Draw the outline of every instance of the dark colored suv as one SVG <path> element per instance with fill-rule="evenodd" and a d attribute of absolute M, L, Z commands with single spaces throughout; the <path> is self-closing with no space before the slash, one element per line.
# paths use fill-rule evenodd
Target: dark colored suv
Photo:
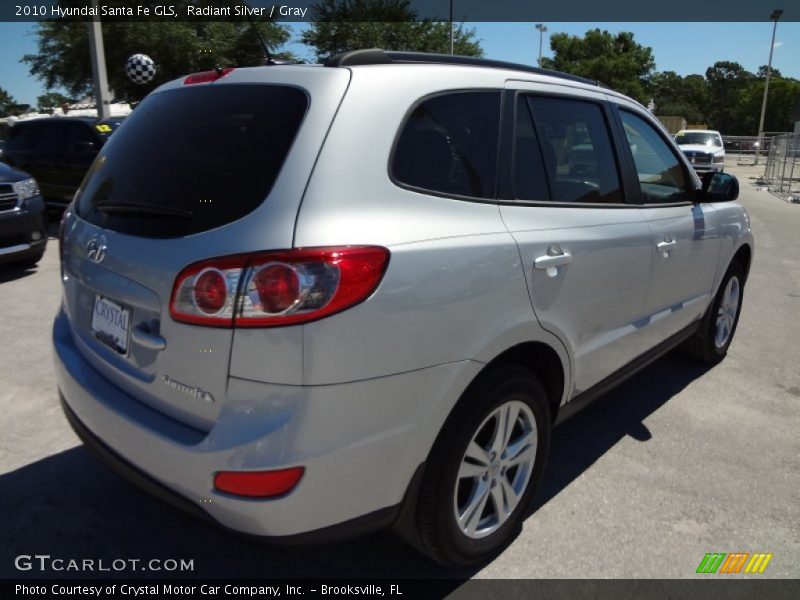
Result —
<path fill-rule="evenodd" d="M 85 174 L 100 149 L 119 124 L 119 118 L 103 121 L 73 117 L 51 117 L 19 122 L 12 127 L 1 159 L 8 164 L 31 173 L 38 183 L 48 206 L 64 207 L 71 201 Z"/>
<path fill-rule="evenodd" d="M 32 266 L 40 260 L 45 250 L 47 236 L 44 226 L 44 213 L 45 207 L 36 182 L 29 174 L 0 163 L 0 263 L 17 262 Z"/>

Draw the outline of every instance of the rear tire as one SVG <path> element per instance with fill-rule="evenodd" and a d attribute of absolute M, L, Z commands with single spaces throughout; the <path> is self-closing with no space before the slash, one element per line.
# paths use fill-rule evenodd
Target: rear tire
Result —
<path fill-rule="evenodd" d="M 742 304 L 745 280 L 745 271 L 741 264 L 734 260 L 729 267 L 720 285 L 718 292 L 703 318 L 700 327 L 697 332 L 682 345 L 683 353 L 692 358 L 710 364 L 717 364 L 725 358 L 737 327 Z"/>
<path fill-rule="evenodd" d="M 482 375 L 466 391 L 443 426 L 428 459 L 419 493 L 412 542 L 418 550 L 440 563 L 449 566 L 464 566 L 484 561 L 496 555 L 518 535 L 523 519 L 528 515 L 532 498 L 542 478 L 549 448 L 552 421 L 547 396 L 539 380 L 528 370 L 515 365 L 498 366 Z"/>

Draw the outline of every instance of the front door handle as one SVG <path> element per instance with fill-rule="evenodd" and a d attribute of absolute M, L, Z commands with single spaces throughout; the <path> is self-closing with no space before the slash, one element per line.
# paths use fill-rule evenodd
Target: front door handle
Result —
<path fill-rule="evenodd" d="M 545 270 L 552 267 L 556 267 L 568 264 L 572 262 L 572 255 L 564 252 L 564 253 L 552 255 L 545 255 L 535 258 L 534 262 L 534 266 L 536 269 Z"/>

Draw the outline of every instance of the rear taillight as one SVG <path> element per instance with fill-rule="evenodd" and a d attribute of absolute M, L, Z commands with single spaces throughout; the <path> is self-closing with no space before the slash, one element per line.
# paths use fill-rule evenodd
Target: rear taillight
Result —
<path fill-rule="evenodd" d="M 235 69 L 231 67 L 223 68 L 195 73 L 188 76 L 183 81 L 184 85 L 202 83 L 208 83 L 213 82 L 225 76 Z"/>
<path fill-rule="evenodd" d="M 390 251 L 381 247 L 329 247 L 290 250 L 231 256 L 196 263 L 184 269 L 175 280 L 170 303 L 170 314 L 175 321 L 200 325 L 224 327 L 269 327 L 305 323 L 337 313 L 363 301 L 375 290 L 385 271 Z"/>

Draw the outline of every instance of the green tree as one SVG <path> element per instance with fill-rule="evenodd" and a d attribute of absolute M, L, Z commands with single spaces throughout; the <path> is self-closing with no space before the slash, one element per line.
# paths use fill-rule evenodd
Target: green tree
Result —
<path fill-rule="evenodd" d="M 767 74 L 768 66 L 766 65 L 761 65 L 756 73 L 756 77 L 760 79 L 765 79 Z M 770 67 L 770 77 L 782 78 L 781 72 L 774 67 Z"/>
<path fill-rule="evenodd" d="M 542 66 L 548 68 L 597 80 L 620 92 L 630 96 L 645 104 L 649 101 L 649 79 L 655 67 L 651 48 L 636 43 L 632 32 L 621 32 L 615 35 L 605 30 L 595 29 L 589 31 L 582 37 L 561 33 L 554 33 L 550 39 L 550 47 L 554 54 L 553 58 L 543 58 Z"/>
<path fill-rule="evenodd" d="M 0 87 L 0 118 L 9 115 L 11 109 L 17 105 L 13 97 L 4 89 Z"/>
<path fill-rule="evenodd" d="M 747 88 L 754 83 L 754 75 L 743 68 L 739 63 L 728 61 L 718 61 L 706 70 L 706 78 L 709 97 L 708 113 L 711 126 L 726 135 L 732 135 L 743 134 L 742 111 L 739 101 Z"/>
<path fill-rule="evenodd" d="M 268 48 L 279 58 L 291 58 L 286 54 L 277 54 L 278 49 L 289 40 L 290 32 L 285 26 L 263 21 L 252 24 L 248 21 L 232 19 L 201 23 L 163 21 L 131 22 L 108 21 L 103 23 L 103 34 L 109 84 L 115 98 L 133 101 L 140 99 L 160 84 L 194 71 L 210 69 L 216 66 L 249 66 L 263 63 L 263 49 L 254 28 L 257 27 Z M 80 97 L 92 91 L 92 76 L 87 25 L 76 19 L 57 20 L 37 24 L 37 53 L 24 56 L 22 60 L 28 64 L 31 74 L 42 80 L 48 88 L 64 88 L 71 96 Z M 125 72 L 127 57 L 137 53 L 148 54 L 155 62 L 157 69 L 155 78 L 145 86 L 130 81 Z M 106 6 L 130 4 L 118 1 L 105 1 Z M 180 11 L 185 1 L 171 3 Z"/>
<path fill-rule="evenodd" d="M 64 104 L 70 104 L 74 102 L 74 100 L 58 92 L 48 92 L 37 97 L 37 107 L 40 112 L 45 112 L 51 109 L 60 107 Z"/>
<path fill-rule="evenodd" d="M 708 101 L 708 96 L 705 79 L 700 75 L 690 75 L 684 78 L 672 71 L 656 73 L 650 79 L 651 92 L 656 106 L 656 114 L 663 116 L 681 116 L 689 122 L 694 124 L 707 122 L 706 108 Z"/>
<path fill-rule="evenodd" d="M 782 132 L 793 131 L 794 126 L 793 117 L 794 109 L 800 97 L 800 82 L 794 79 L 778 77 L 772 77 L 770 81 L 764 126 L 764 131 L 773 132 Z M 763 100 L 764 80 L 756 79 L 740 92 L 736 103 L 737 107 L 736 118 L 734 128 L 731 133 L 737 135 L 757 135 L 760 115 Z"/>
<path fill-rule="evenodd" d="M 347 51 L 375 47 L 384 49 L 441 53 L 449 53 L 450 27 L 448 22 L 416 21 L 417 13 L 411 8 L 408 0 L 323 0 L 312 7 L 314 23 L 301 36 L 302 43 L 313 47 L 317 61 L 323 62 L 332 56 Z M 475 37 L 475 31 L 458 24 L 454 29 L 454 53 L 458 55 L 482 56 L 483 52 L 479 42 Z"/>

